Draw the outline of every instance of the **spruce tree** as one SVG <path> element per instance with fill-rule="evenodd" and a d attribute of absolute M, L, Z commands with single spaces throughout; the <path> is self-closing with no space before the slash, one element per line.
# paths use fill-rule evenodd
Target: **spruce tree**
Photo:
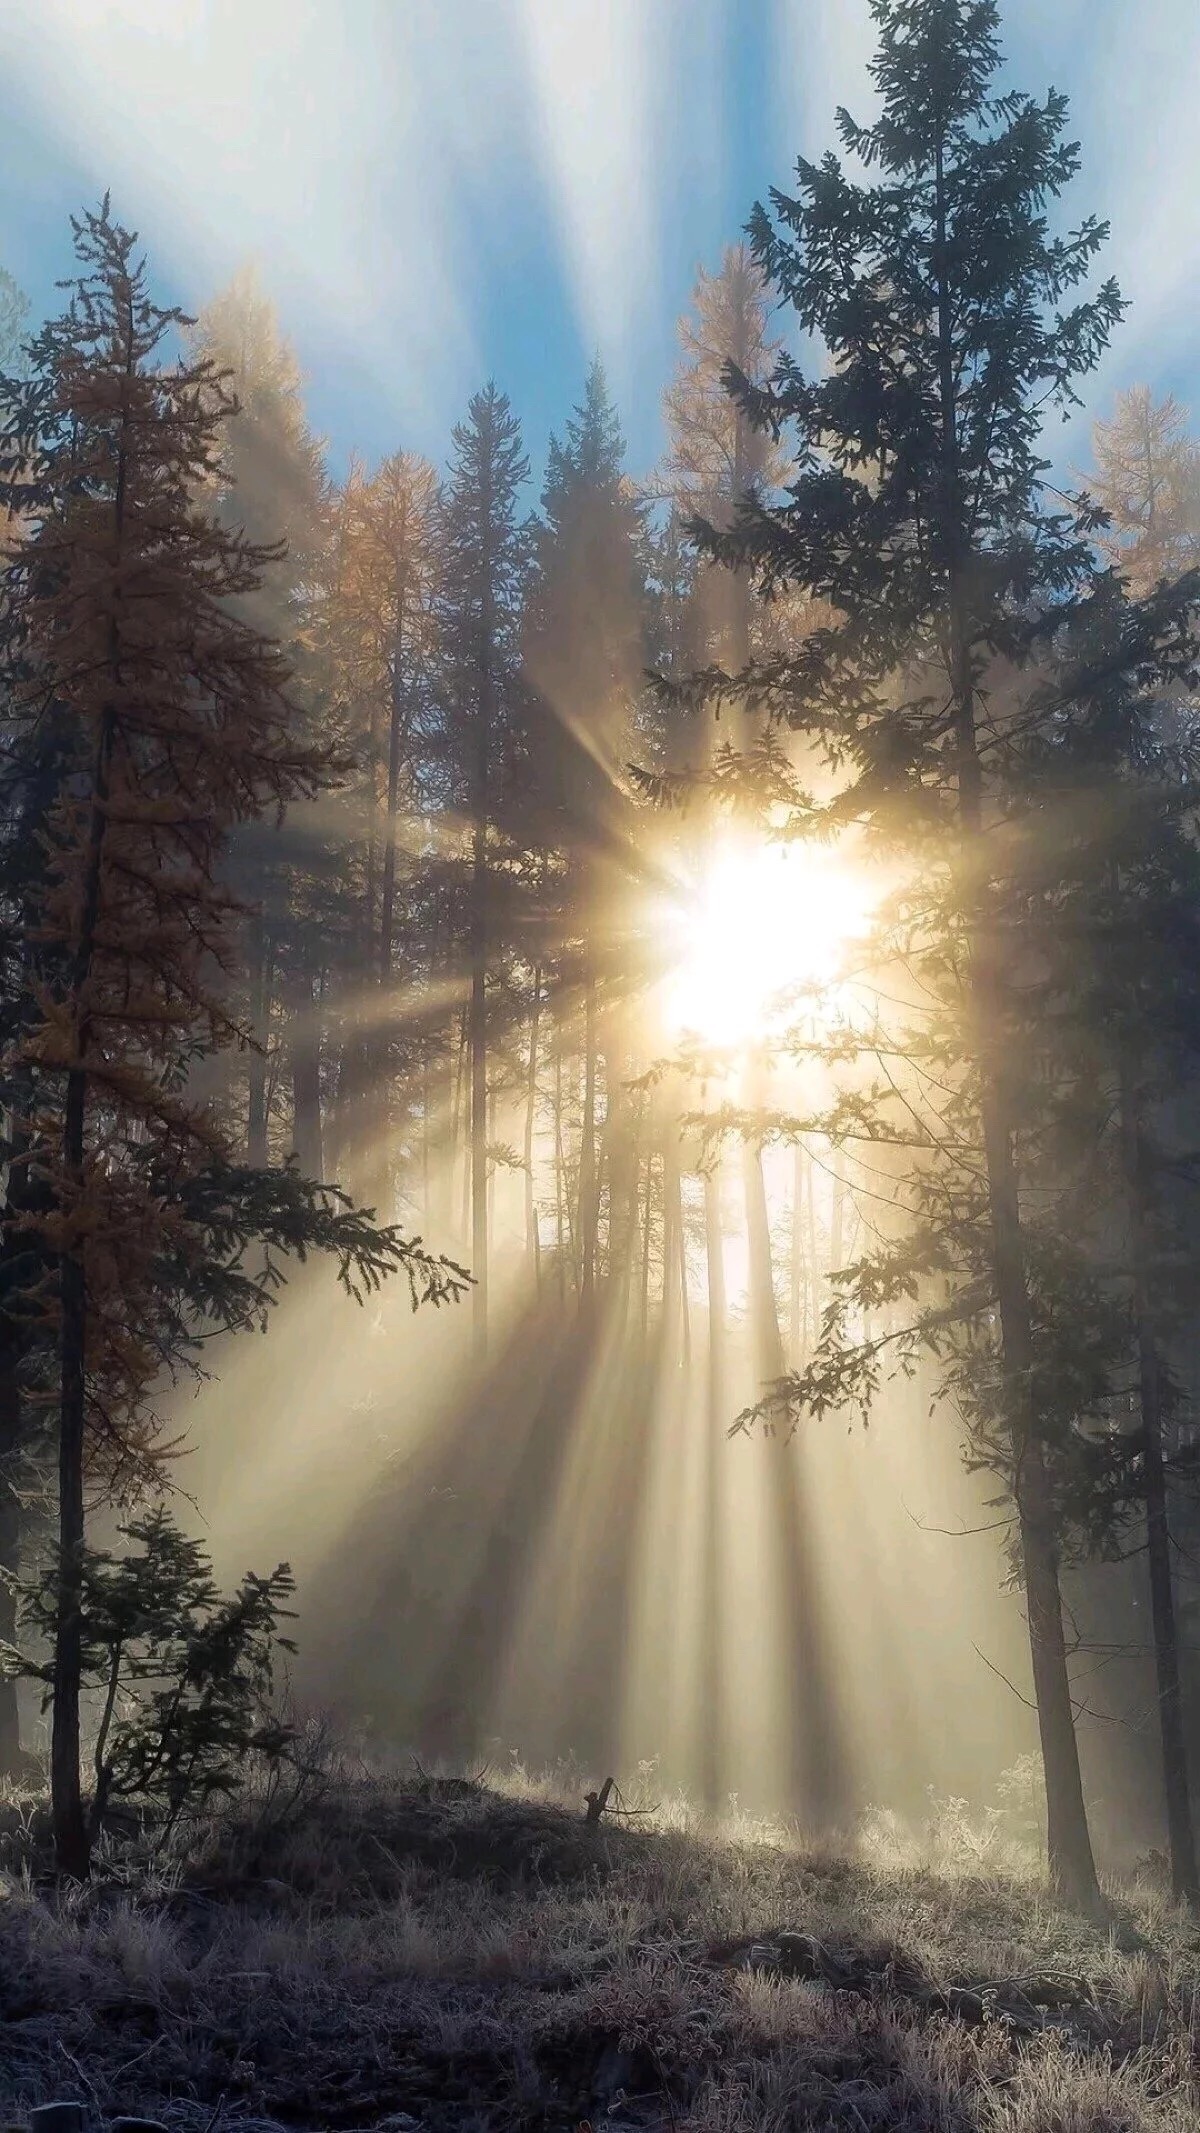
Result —
<path fill-rule="evenodd" d="M 992 0 L 871 0 L 880 46 L 871 69 L 883 110 L 868 128 L 839 113 L 842 146 L 870 175 L 855 181 L 837 155 L 798 164 L 796 190 L 756 209 L 749 229 L 758 265 L 831 359 L 816 381 L 785 355 L 765 390 L 734 372 L 729 382 L 750 419 L 776 437 L 795 429 L 796 459 L 785 501 L 749 501 L 732 528 L 704 531 L 706 553 L 756 575 L 764 593 L 791 586 L 829 603 L 835 615 L 790 657 L 748 669 L 737 693 L 818 742 L 844 784 L 834 818 L 858 822 L 917 870 L 905 952 L 945 1014 L 944 1041 L 927 1040 L 926 1064 L 958 1080 L 962 1100 L 951 1157 L 930 1126 L 919 1133 L 928 1159 L 920 1185 L 928 1264 L 958 1295 L 987 1286 L 993 1316 L 975 1314 L 971 1338 L 986 1348 L 995 1323 L 997 1382 L 964 1363 L 958 1388 L 1003 1438 L 1015 1506 L 1048 1805 L 1050 1866 L 1064 1893 L 1089 1912 L 1101 1907 L 1083 1799 L 1065 1646 L 1053 1464 L 1061 1411 L 1042 1392 L 1040 1334 L 1027 1222 L 1021 1008 L 1000 826 L 1014 809 L 1009 742 L 1023 721 L 1021 668 L 1033 617 L 1087 589 L 1094 566 L 1087 517 L 1049 508 L 1041 436 L 1048 408 L 1075 404 L 1077 380 L 1094 366 L 1123 307 L 1113 282 L 1076 302 L 1106 232 L 1093 218 L 1068 235 L 1051 231 L 1046 211 L 1077 171 L 1078 150 L 1064 139 L 1066 100 L 1054 91 L 1041 101 L 999 87 L 998 11 Z M 941 1194 L 937 1159 L 951 1161 L 964 1200 Z M 797 1388 L 803 1401 L 817 1391 L 809 1371 Z"/>

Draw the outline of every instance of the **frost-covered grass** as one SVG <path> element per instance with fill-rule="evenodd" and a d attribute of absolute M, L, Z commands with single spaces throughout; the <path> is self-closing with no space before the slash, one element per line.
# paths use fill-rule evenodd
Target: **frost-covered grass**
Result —
<path fill-rule="evenodd" d="M 160 2116 L 181 2133 L 203 2133 L 219 2107 L 221 2125 L 401 2129 L 408 2119 L 434 2133 L 577 2133 L 580 2126 L 730 2133 L 752 2128 L 988 2129 L 988 2133 L 1163 2133 L 1196 2123 L 1200 1935 L 1160 1892 L 1113 1886 L 1114 1928 L 1102 1933 L 1060 1910 L 1003 1816 L 971 1818 L 958 1802 L 937 1802 L 918 1836 L 880 1813 L 833 1846 L 738 1815 L 714 1830 L 679 1799 L 662 1802 L 644 1820 L 586 1828 L 576 1773 L 536 1780 L 516 1766 L 479 1786 L 341 1766 L 299 1799 L 251 1800 L 158 1853 L 144 1836 L 105 1840 L 93 1885 L 59 1895 L 39 1879 L 36 1803 L 0 1809 L 10 1860 L 0 1899 L 0 2121 L 17 2125 L 32 2104 L 69 2093 L 84 2097 L 97 2120 L 119 2110 Z"/>

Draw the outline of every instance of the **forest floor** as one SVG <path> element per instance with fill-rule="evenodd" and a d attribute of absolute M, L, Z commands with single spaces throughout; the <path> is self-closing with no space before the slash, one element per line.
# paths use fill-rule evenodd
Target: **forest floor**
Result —
<path fill-rule="evenodd" d="M 742 2133 L 742 2129 L 1034 2133 L 1124 2133 L 1194 2127 L 1200 2106 L 1200 1932 L 1160 1891 L 1112 1885 L 1113 1926 L 1102 1932 L 1055 1907 L 1032 1866 L 1022 1872 L 962 1818 L 921 1857 L 885 1819 L 836 1853 L 747 1822 L 707 1835 L 683 1810 L 586 1827 L 582 1805 L 514 1777 L 503 1784 L 339 1774 L 300 1801 L 278 1797 L 231 1811 L 153 1858 L 138 1841 L 105 1839 L 92 1884 L 59 1894 L 39 1876 L 41 1809 L 10 1795 L 0 1825 L 0 2126 L 20 2126 L 35 2103 L 78 2097 L 96 2130 L 118 2113 L 158 2117 L 177 2133 L 268 2133 L 277 2127 L 391 2133 Z"/>

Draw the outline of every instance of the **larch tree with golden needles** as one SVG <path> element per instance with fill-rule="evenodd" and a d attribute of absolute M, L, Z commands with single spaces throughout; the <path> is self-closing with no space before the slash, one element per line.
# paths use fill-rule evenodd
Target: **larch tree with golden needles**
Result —
<path fill-rule="evenodd" d="M 58 1431 L 59 1557 L 53 1676 L 52 1800 L 57 1862 L 68 1874 L 86 1871 L 91 1837 L 80 1785 L 80 1613 L 88 1445 L 107 1445 L 110 1468 L 127 1450 L 154 1457 L 156 1387 L 186 1357 L 198 1320 L 237 1325 L 261 1319 L 282 1253 L 320 1246 L 336 1252 L 351 1284 L 404 1265 L 419 1295 L 454 1293 L 459 1278 L 389 1231 L 376 1231 L 295 1174 L 238 1169 L 228 1124 L 191 1087 L 198 1062 L 245 1039 L 229 1006 L 243 913 L 221 869 L 230 830 L 315 792 L 332 777 L 328 752 L 298 735 L 285 658 L 245 617 L 245 605 L 278 553 L 217 522 L 203 506 L 218 467 L 220 437 L 236 403 L 207 357 L 162 365 L 164 343 L 189 322 L 152 302 L 133 236 L 112 220 L 107 201 L 73 224 L 79 266 L 68 310 L 34 342 L 29 383 L 6 411 L 29 475 L 32 530 L 8 554 L 4 594 L 10 723 L 16 749 L 31 748 L 49 718 L 65 738 L 45 827 L 46 881 L 37 921 L 33 1011 L 17 1042 L 29 1089 L 23 1158 L 38 1187 L 5 1220 L 32 1243 L 41 1271 L 25 1302 L 53 1355 Z M 265 1275 L 245 1260 L 253 1238 L 266 1244 Z"/>
<path fill-rule="evenodd" d="M 206 492 L 214 518 L 257 544 L 284 544 L 284 552 L 237 605 L 244 619 L 281 645 L 292 669 L 290 692 L 298 710 L 327 740 L 335 737 L 326 710 L 330 682 L 314 622 L 330 544 L 330 490 L 322 445 L 305 418 L 300 369 L 254 266 L 246 265 L 204 306 L 186 337 L 190 352 L 220 369 L 237 404 L 224 425 L 221 458 Z M 269 1094 L 286 1084 L 278 1069 L 280 1052 L 291 1066 L 293 1116 L 287 1141 L 309 1176 L 327 1175 L 321 1128 L 319 1089 L 321 1061 L 319 935 L 331 933 L 325 847 L 300 807 L 282 825 L 274 821 L 242 825 L 232 843 L 227 873 L 248 905 L 245 948 L 246 1010 L 256 1041 L 244 1057 L 247 1161 L 263 1165 L 272 1140 Z"/>
<path fill-rule="evenodd" d="M 1157 400 L 1147 385 L 1136 385 L 1119 395 L 1110 419 L 1097 421 L 1092 432 L 1095 467 L 1088 485 L 1108 515 L 1109 523 L 1099 534 L 1099 545 L 1137 596 L 1150 592 L 1160 580 L 1173 580 L 1200 564 L 1200 443 L 1189 433 L 1187 412 L 1170 394 Z"/>
<path fill-rule="evenodd" d="M 435 469 L 419 456 L 401 451 L 389 455 L 371 476 L 355 465 L 335 501 L 333 551 L 321 616 L 340 722 L 358 767 L 354 790 L 347 803 L 353 827 L 354 936 L 343 986 L 334 1149 L 372 1193 L 392 1194 L 391 1097 L 397 1072 L 413 1062 L 401 1055 L 394 996 L 404 935 L 402 898 L 406 864 L 402 817 L 415 811 L 422 690 L 428 686 L 436 637 L 439 489 Z"/>

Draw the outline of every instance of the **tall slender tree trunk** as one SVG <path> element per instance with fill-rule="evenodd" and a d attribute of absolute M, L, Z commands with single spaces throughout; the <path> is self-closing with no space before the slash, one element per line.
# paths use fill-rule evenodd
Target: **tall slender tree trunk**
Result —
<path fill-rule="evenodd" d="M 726 1362 L 727 1300 L 724 1263 L 720 1158 L 704 1179 L 705 1234 L 708 1305 L 708 1369 L 704 1480 L 702 1587 L 700 1597 L 700 1798 L 710 1814 L 719 1806 L 722 1789 L 722 1748 L 724 1733 L 724 1687 L 721 1640 L 725 1572 L 722 1533 L 723 1496 L 721 1486 L 720 1457 L 729 1421 Z"/>
<path fill-rule="evenodd" d="M 597 1047 L 596 984 L 590 935 L 585 947 L 584 1084 L 579 1173 L 579 1217 L 581 1301 L 588 1301 L 594 1289 L 596 1258 L 596 1234 L 598 1219 L 598 1181 L 595 1126 Z"/>
<path fill-rule="evenodd" d="M 831 1151 L 833 1170 L 831 1197 L 830 1246 L 829 1275 L 841 1270 L 844 1259 L 844 1228 L 846 1193 L 845 1182 L 841 1170 L 839 1157 Z"/>
<path fill-rule="evenodd" d="M 535 966 L 530 1018 L 529 1047 L 526 1083 L 526 1101 L 523 1150 L 526 1248 L 538 1292 L 541 1288 L 541 1258 L 539 1225 L 535 1189 L 534 1164 L 534 1142 L 537 1099 L 538 1044 L 539 1038 L 542 982 L 542 971 L 540 963 Z"/>
<path fill-rule="evenodd" d="M 798 1143 L 794 1149 L 790 1252 L 790 1291 L 789 1344 L 792 1368 L 800 1368 L 808 1346 L 808 1261 L 805 1230 L 805 1169 L 803 1148 Z"/>
<path fill-rule="evenodd" d="M 86 1404 L 87 1295 L 82 1245 L 74 1244 L 60 1257 L 60 1378 L 58 1466 L 59 1554 L 51 1745 L 51 1801 L 56 1860 L 59 1871 L 78 1879 L 87 1875 L 91 1842 L 82 1803 L 80 1760 L 83 1574 L 85 1542 L 84 1471 Z M 95 766 L 79 940 L 72 976 L 76 1062 L 67 1073 L 62 1144 L 62 1168 L 68 1196 L 75 1198 L 83 1192 L 88 1088 L 85 1062 L 91 1029 L 86 1002 L 99 911 L 101 872 L 115 712 L 109 710 L 103 719 Z M 118 649 L 114 643 L 109 652 L 115 677 Z"/>
<path fill-rule="evenodd" d="M 397 614 L 392 656 L 391 693 L 385 834 L 381 899 L 379 954 L 379 972 L 381 985 L 386 988 L 392 980 L 398 802 L 400 773 L 405 735 L 405 705 L 404 639 L 406 616 L 406 574 L 402 562 L 398 562 L 396 590 Z M 382 1033 L 386 1043 L 386 1024 Z"/>
<path fill-rule="evenodd" d="M 22 1438 L 22 1413 L 17 1371 L 15 1343 L 10 1342 L 5 1328 L 0 1328 L 0 1339 L 4 1343 L 0 1356 L 0 1641 L 12 1645 L 17 1640 L 16 1595 L 9 1581 L 18 1575 L 23 1521 L 21 1500 L 18 1492 L 16 1470 Z M 0 1676 L 0 1776 L 17 1774 L 20 1766 L 21 1752 L 17 1682 L 7 1674 Z"/>
<path fill-rule="evenodd" d="M 755 1370 L 763 1381 L 783 1376 L 784 1356 L 775 1291 L 768 1205 L 760 1149 L 747 1140 L 743 1145 L 743 1180 L 748 1244 L 750 1304 Z"/>
<path fill-rule="evenodd" d="M 90 1861 L 90 1837 L 83 1808 L 80 1763 L 80 1712 L 85 1531 L 84 1480 L 87 1346 L 87 1286 L 82 1242 L 72 1242 L 61 1254 L 59 1267 L 60 1357 L 58 1476 L 59 1530 L 58 1584 L 52 1683 L 51 1810 L 57 1868 L 74 1879 L 86 1876 Z M 91 1031 L 87 997 L 99 917 L 111 765 L 118 716 L 114 700 L 103 710 L 93 766 L 87 842 L 81 885 L 79 934 L 71 972 L 72 1064 L 67 1072 L 62 1137 L 62 1168 L 68 1206 L 84 1192 L 88 1081 L 86 1063 Z M 128 455 L 124 427 L 117 454 L 113 520 L 114 551 L 123 554 Z M 116 612 L 111 613 L 107 636 L 107 665 L 114 691 L 120 685 L 121 639 Z M 131 377 L 135 363 L 131 299 L 125 373 Z"/>
<path fill-rule="evenodd" d="M 248 951 L 250 967 L 250 1022 L 255 1044 L 249 1055 L 249 1077 L 247 1139 L 247 1163 L 254 1168 L 266 1168 L 268 1161 L 267 1045 L 269 986 L 268 959 L 269 952 L 262 910 L 257 908 L 248 927 Z"/>
<path fill-rule="evenodd" d="M 654 1148 L 652 1138 L 648 1141 L 646 1153 L 644 1209 L 642 1231 L 641 1298 L 641 1327 L 643 1342 L 647 1339 L 649 1328 L 649 1308 L 653 1229 L 653 1211 Z"/>
<path fill-rule="evenodd" d="M 59 1497 L 59 1587 L 54 1660 L 51 1756 L 52 1817 L 58 1870 L 77 1879 L 87 1874 L 90 1850 L 81 1794 L 80 1759 L 80 1703 L 82 1652 L 82 1588 L 85 1529 L 83 1476 L 86 1385 L 86 1291 L 84 1264 L 77 1250 L 63 1256 L 60 1275 L 61 1363 L 58 1481 Z M 79 1070 L 68 1075 L 64 1152 L 70 1178 L 82 1180 L 87 1077 Z"/>
<path fill-rule="evenodd" d="M 481 498 L 481 522 L 485 530 L 480 558 L 480 603 L 474 732 L 472 876 L 470 924 L 471 945 L 470 1045 L 471 1049 L 471 1271 L 473 1275 L 473 1346 L 477 1361 L 486 1354 L 488 1338 L 489 1272 L 487 1124 L 488 1096 L 487 970 L 488 966 L 488 842 L 494 690 L 495 621 L 491 529 L 493 501 L 489 486 Z"/>
<path fill-rule="evenodd" d="M 957 770 L 959 819 L 969 868 L 980 877 L 979 904 L 972 933 L 969 995 L 974 1024 L 994 1271 L 1013 1458 L 1014 1488 L 1026 1596 L 1032 1670 L 1047 1797 L 1048 1860 L 1052 1877 L 1063 1895 L 1091 1917 L 1104 1916 L 1085 1807 L 1064 1634 L 1056 1512 L 1033 1390 L 1034 1347 L 1011 1113 L 998 1046 L 999 973 L 992 945 L 987 883 L 982 769 L 977 748 L 975 678 L 968 620 L 971 557 L 964 527 L 958 440 L 953 312 L 955 296 L 950 283 L 943 139 L 935 142 L 935 255 L 943 507 L 938 530 L 948 582 L 948 664 Z"/>
<path fill-rule="evenodd" d="M 562 1032 L 560 1023 L 555 1033 L 554 1072 L 554 1136 L 555 1220 L 557 1285 L 560 1303 L 565 1301 L 566 1283 L 566 1197 L 564 1171 L 562 1059 Z"/>
<path fill-rule="evenodd" d="M 662 1295 L 664 1318 L 671 1322 L 677 1309 L 687 1315 L 686 1250 L 683 1235 L 681 1185 L 679 1157 L 672 1124 L 668 1119 L 662 1147 L 663 1182 L 663 1252 Z"/>
<path fill-rule="evenodd" d="M 1184 1720 L 1164 1456 L 1164 1374 L 1151 1297 L 1150 1181 L 1140 1105 L 1134 1077 L 1126 1065 L 1122 1071 L 1120 1095 L 1123 1167 L 1129 1217 L 1138 1357 L 1148 1567 L 1164 1786 L 1174 1894 L 1194 1906 L 1200 1901 Z"/>
<path fill-rule="evenodd" d="M 293 1104 L 293 1145 L 303 1175 L 320 1180 L 324 1177 L 324 1165 L 321 1096 L 321 1041 L 312 974 L 303 953 L 292 988 L 290 1049 Z"/>

